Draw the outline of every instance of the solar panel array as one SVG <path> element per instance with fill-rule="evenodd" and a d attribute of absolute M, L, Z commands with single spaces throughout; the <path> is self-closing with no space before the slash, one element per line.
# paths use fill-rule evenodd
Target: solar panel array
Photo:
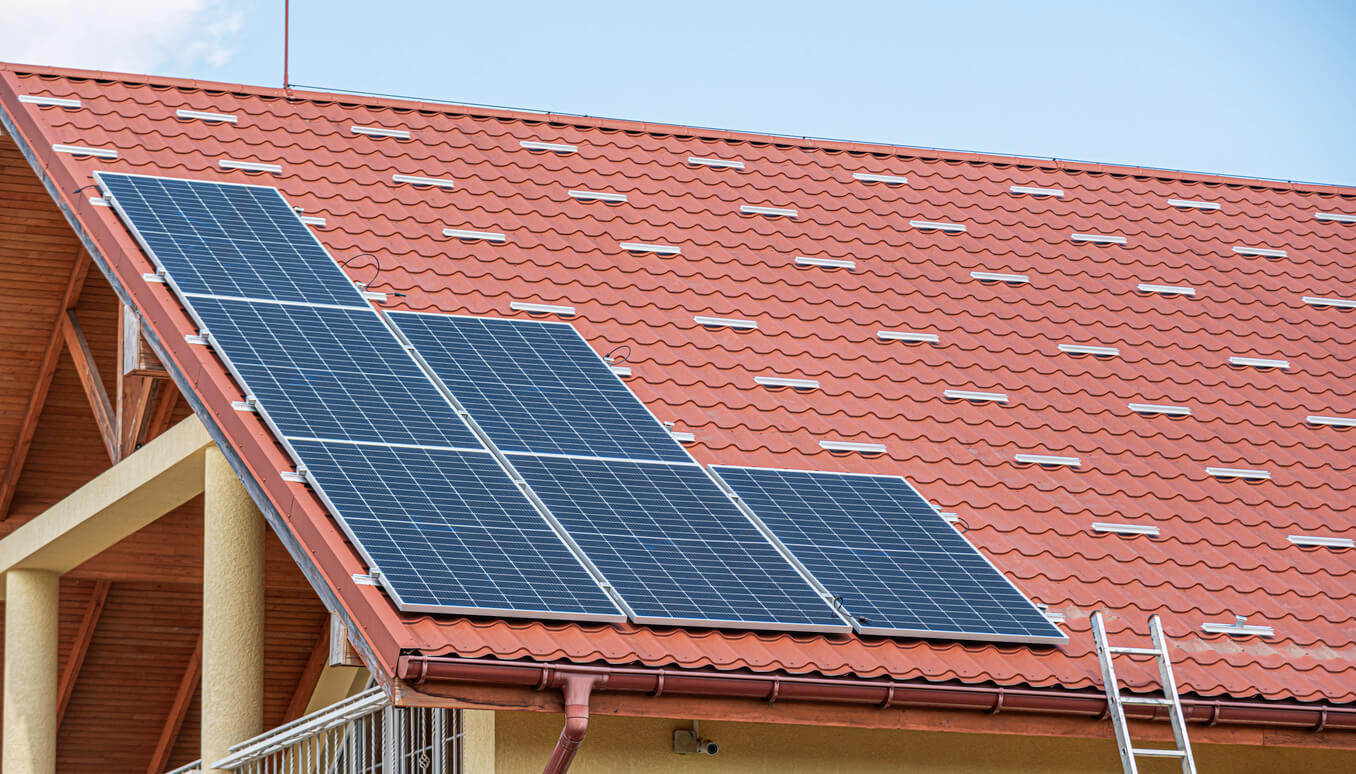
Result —
<path fill-rule="evenodd" d="M 316 489 L 370 565 L 380 568 L 398 605 L 405 610 L 586 620 L 625 620 L 613 603 L 545 522 L 489 452 L 314 442 L 292 443 L 317 483 Z"/>
<path fill-rule="evenodd" d="M 711 468 L 850 614 L 859 618 L 859 631 L 870 634 L 1061 643 L 1065 636 L 1004 576 L 948 523 L 902 477 L 822 472 L 715 466 Z"/>
<path fill-rule="evenodd" d="M 571 324 L 400 312 L 387 315 L 501 450 L 524 452 L 680 462 L 693 462 L 689 455 L 597 355 Z"/>
<path fill-rule="evenodd" d="M 482 449 L 480 442 L 372 309 L 339 308 L 203 297 L 190 298 L 193 315 L 210 336 L 239 381 L 249 389 L 283 437 L 328 439 Z"/>
<path fill-rule="evenodd" d="M 180 293 L 331 304 L 355 307 L 368 306 L 358 290 L 275 188 L 231 183 L 218 183 L 96 171 L 94 176 L 153 261 L 167 273 Z"/>
<path fill-rule="evenodd" d="M 410 611 L 679 625 L 894 634 L 1054 642 L 1063 636 L 900 478 L 720 468 L 724 481 L 744 498 L 742 504 L 696 463 L 569 324 L 398 312 L 381 319 L 274 188 L 98 173 L 99 182 L 230 369 L 399 608 Z"/>
<path fill-rule="evenodd" d="M 851 630 L 810 584 L 735 506 L 698 465 L 533 456 L 514 457 L 513 464 L 626 603 L 638 623 L 846 632 Z"/>
<path fill-rule="evenodd" d="M 558 534 L 553 531 L 383 321 L 359 294 L 274 188 L 101 173 L 100 181 L 133 231 L 168 260 L 161 263 L 195 321 L 209 333 L 213 347 L 303 468 L 316 490 L 401 609 L 580 620 L 626 620 L 624 616 Z"/>

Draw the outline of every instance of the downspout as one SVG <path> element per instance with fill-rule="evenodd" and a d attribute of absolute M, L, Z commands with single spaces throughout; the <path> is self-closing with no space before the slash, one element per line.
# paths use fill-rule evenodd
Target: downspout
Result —
<path fill-rule="evenodd" d="M 589 720 L 589 700 L 592 689 L 605 687 L 608 680 L 608 674 L 545 670 L 542 675 L 543 687 L 559 687 L 562 693 L 566 720 L 557 744 L 543 770 L 543 774 L 566 774 L 586 734 Z"/>

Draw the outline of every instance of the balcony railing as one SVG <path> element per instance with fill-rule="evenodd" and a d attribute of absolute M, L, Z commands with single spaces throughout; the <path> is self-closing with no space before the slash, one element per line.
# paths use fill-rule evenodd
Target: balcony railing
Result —
<path fill-rule="evenodd" d="M 461 716 L 457 710 L 393 707 L 380 688 L 374 688 L 231 747 L 229 755 L 214 766 L 238 774 L 461 774 Z M 201 770 L 197 761 L 167 774 L 190 774 Z"/>

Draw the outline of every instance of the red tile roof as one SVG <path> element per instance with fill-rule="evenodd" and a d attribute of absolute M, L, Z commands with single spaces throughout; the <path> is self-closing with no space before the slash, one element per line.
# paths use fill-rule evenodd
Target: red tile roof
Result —
<path fill-rule="evenodd" d="M 1077 688 L 1101 685 L 1087 616 L 1105 608 L 1114 637 L 1147 632 L 1146 617 L 1159 612 L 1180 656 L 1177 679 L 1197 695 L 1356 702 L 1356 569 L 1352 550 L 1297 547 L 1291 533 L 1356 538 L 1356 429 L 1308 424 L 1308 415 L 1356 417 L 1356 310 L 1307 303 L 1305 297 L 1356 299 L 1356 226 L 1315 217 L 1320 212 L 1356 215 L 1356 189 L 1054 161 L 796 139 L 624 122 L 309 93 L 285 100 L 279 90 L 7 66 L 0 101 L 48 172 L 83 185 L 95 169 L 273 184 L 308 215 L 325 219 L 318 236 L 342 262 L 368 252 L 381 258 L 372 289 L 403 292 L 402 308 L 512 317 L 514 301 L 574 306 L 574 323 L 601 353 L 629 346 L 630 384 L 657 416 L 696 436 L 691 450 L 702 462 L 904 474 L 964 525 L 964 534 L 1035 599 L 1064 615 L 1070 642 L 1058 648 L 467 619 L 398 614 L 381 594 L 346 577 L 362 567 L 314 501 L 271 479 L 260 482 L 385 663 L 398 652 L 907 678 Z M 215 360 L 181 342 L 188 320 L 180 313 L 155 319 L 160 337 L 234 447 L 256 446 L 248 460 L 258 477 L 287 463 L 261 428 L 221 406 L 235 390 Z M 138 277 L 139 259 L 111 213 L 84 201 L 90 190 L 69 202 L 140 307 L 173 302 Z M 1272 639 L 1206 635 L 1200 625 L 1238 616 L 1276 629 Z M 836 455 L 819 447 L 825 439 L 885 444 L 884 456 Z M 757 386 L 759 374 L 817 379 L 821 388 L 803 393 Z M 1093 521 L 1153 525 L 1158 538 L 1095 533 Z M 1220 480 L 1205 471 L 1213 467 L 1266 470 L 1269 481 Z M 1077 468 L 1018 464 L 1017 453 L 1077 457 Z M 80 99 L 79 109 L 19 104 L 17 93 Z M 757 330 L 706 329 L 695 316 L 753 319 Z M 51 152 L 56 144 L 116 150 L 115 161 Z M 444 238 L 443 228 L 501 232 L 503 243 Z M 223 159 L 279 164 L 279 174 L 223 170 Z M 881 340 L 879 330 L 935 333 L 937 344 Z M 947 400 L 948 389 L 1004 393 L 1007 402 Z M 1143 416 L 1129 403 L 1189 407 L 1190 416 Z M 450 190 L 393 182 L 393 175 L 450 178 Z M 796 264 L 796 256 L 856 261 L 854 271 Z M 1064 353 L 1061 343 L 1118 348 L 1112 358 Z M 1289 361 L 1285 370 L 1229 365 L 1232 356 Z M 681 255 L 627 252 L 623 241 L 677 246 Z M 625 203 L 576 200 L 571 189 L 626 194 Z M 407 130 L 409 140 L 354 133 L 354 125 Z M 1024 274 L 1025 284 L 982 282 L 972 272 Z M 233 123 L 175 117 L 183 109 L 234 115 Z M 795 217 L 742 214 L 744 205 L 795 209 Z M 1194 296 L 1137 291 L 1141 283 L 1193 288 Z M 522 141 L 573 144 L 572 154 L 525 149 Z M 690 164 L 692 156 L 738 160 L 742 170 Z M 1126 667 L 1123 675 L 1133 686 L 1157 683 L 1147 669 Z M 908 177 L 902 186 L 860 180 L 857 173 Z M 929 231 L 914 220 L 960 224 L 964 232 Z M 1062 198 L 1011 191 L 1012 186 L 1062 189 Z M 1074 234 L 1120 236 L 1124 244 L 1090 244 Z M 1172 199 L 1217 203 L 1217 210 L 1172 206 Z M 1285 250 L 1284 258 L 1245 255 L 1238 248 Z M 373 270 L 356 258 L 351 275 L 365 281 Z"/>

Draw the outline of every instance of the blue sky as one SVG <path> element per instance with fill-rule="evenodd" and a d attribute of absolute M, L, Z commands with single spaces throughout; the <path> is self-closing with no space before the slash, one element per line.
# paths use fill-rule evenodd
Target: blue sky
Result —
<path fill-rule="evenodd" d="M 926 3 L 683 2 L 462 3 L 415 0 L 388 3 L 292 0 L 291 80 L 295 84 L 702 126 L 1119 163 L 1356 185 L 1356 2 L 972 2 Z M 90 0 L 6 0 L 0 25 L 0 59 L 137 71 L 267 85 L 281 83 L 282 0 L 123 0 L 106 11 Z M 71 18 L 84 18 L 87 35 L 72 34 Z"/>

